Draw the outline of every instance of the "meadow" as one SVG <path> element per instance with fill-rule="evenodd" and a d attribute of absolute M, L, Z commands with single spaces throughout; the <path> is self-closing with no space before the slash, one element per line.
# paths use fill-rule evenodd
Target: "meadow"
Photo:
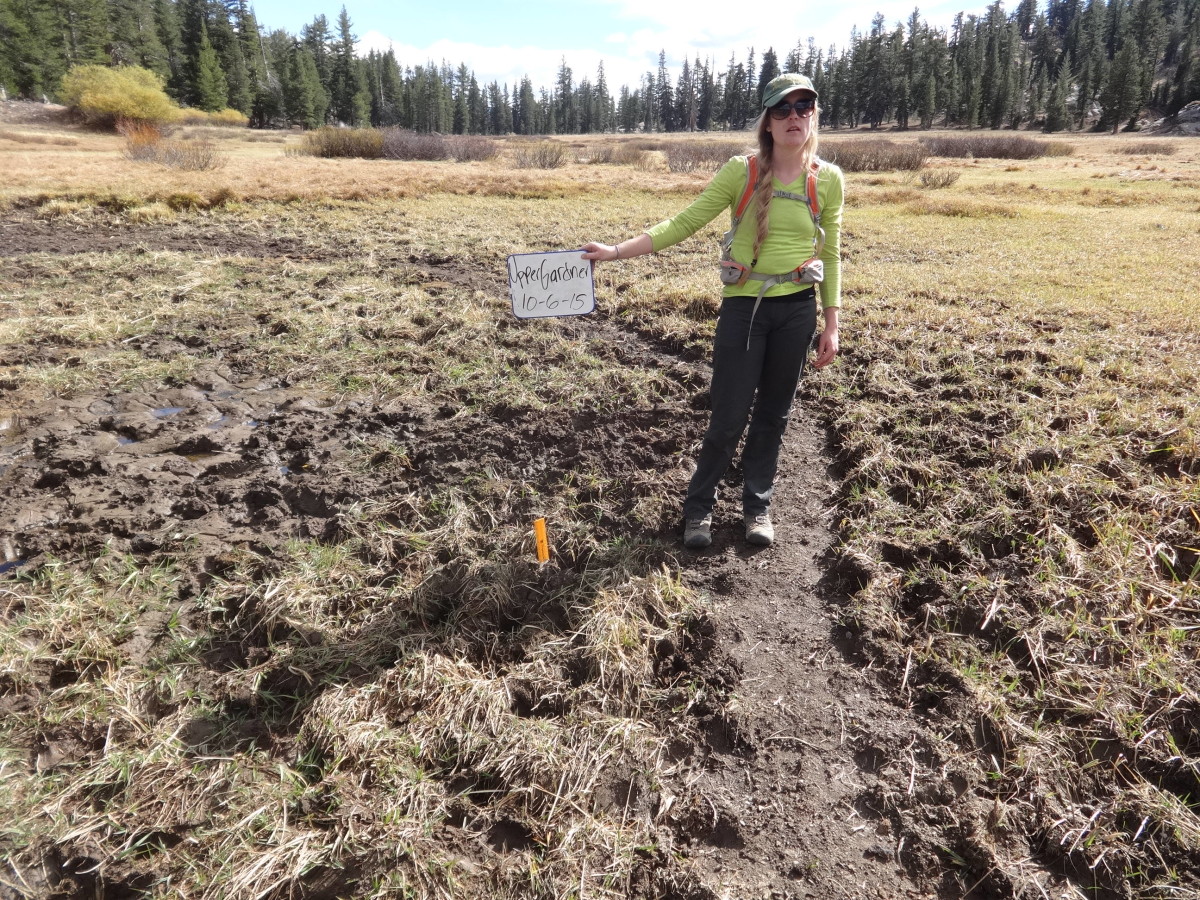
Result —
<path fill-rule="evenodd" d="M 193 173 L 126 157 L 123 138 L 46 123 L 0 122 L 0 801 L 0 881 L 14 896 L 710 898 L 723 895 L 691 865 L 707 807 L 687 777 L 709 719 L 735 707 L 739 688 L 716 672 L 711 598 L 682 581 L 676 504 L 705 421 L 705 363 L 717 308 L 714 249 L 722 222 L 659 256 L 598 267 L 596 315 L 520 323 L 507 312 L 506 255 L 629 237 L 686 205 L 710 174 L 667 167 L 670 141 L 736 142 L 730 135 L 562 138 L 564 164 L 549 170 L 519 165 L 529 141 L 501 139 L 493 159 L 466 162 L 323 159 L 298 154 L 300 135 L 190 128 L 212 146 L 219 167 Z M 881 749 L 880 789 L 862 803 L 901 839 L 896 862 L 933 897 L 1200 897 L 1200 316 L 1194 295 L 1200 247 L 1200 143 L 1182 137 L 1051 136 L 1061 153 L 1031 160 L 932 156 L 922 169 L 847 174 L 842 357 L 801 386 L 803 408 L 829 432 L 828 468 L 838 483 L 829 576 L 843 591 L 827 612 L 863 670 L 922 725 L 909 747 Z M 529 525 L 539 515 L 552 522 L 553 562 L 535 563 Z M 827 134 L 830 151 L 876 136 Z"/>

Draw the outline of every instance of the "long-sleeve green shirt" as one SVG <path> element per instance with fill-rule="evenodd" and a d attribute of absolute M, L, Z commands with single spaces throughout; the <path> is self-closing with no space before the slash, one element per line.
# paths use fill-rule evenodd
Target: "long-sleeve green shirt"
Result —
<path fill-rule="evenodd" d="M 682 241 L 710 222 L 723 210 L 729 210 L 731 215 L 745 188 L 748 164 L 745 156 L 736 156 L 724 165 L 697 199 L 679 214 L 648 229 L 656 252 Z M 769 233 L 760 249 L 754 271 L 763 274 L 781 274 L 794 270 L 813 255 L 814 226 L 807 205 L 802 201 L 777 197 L 772 200 L 769 215 Z M 819 286 L 823 308 L 840 307 L 840 239 L 844 192 L 844 175 L 836 165 L 822 161 L 818 176 L 818 194 L 822 228 L 827 236 L 820 257 L 824 268 L 824 279 Z M 756 203 L 752 200 L 744 214 L 732 247 L 732 257 L 744 265 L 751 265 L 756 231 Z M 806 289 L 806 285 L 787 283 L 768 288 L 764 296 L 783 296 Z M 806 175 L 789 184 L 774 181 L 775 188 L 804 196 Z M 737 296 L 745 293 L 747 288 L 726 285 L 723 296 Z"/>

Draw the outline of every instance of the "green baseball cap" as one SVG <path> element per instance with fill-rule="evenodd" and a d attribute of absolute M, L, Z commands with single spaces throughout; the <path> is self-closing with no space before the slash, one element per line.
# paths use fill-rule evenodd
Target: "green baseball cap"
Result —
<path fill-rule="evenodd" d="M 776 77 L 767 84 L 764 90 L 762 100 L 763 108 L 767 108 L 775 105 L 782 101 L 787 94 L 797 90 L 807 91 L 816 97 L 817 93 L 810 78 L 798 73 L 788 73 Z"/>

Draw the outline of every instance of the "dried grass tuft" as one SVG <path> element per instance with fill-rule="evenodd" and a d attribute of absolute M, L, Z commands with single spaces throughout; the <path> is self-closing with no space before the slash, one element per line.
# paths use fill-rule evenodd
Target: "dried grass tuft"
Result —
<path fill-rule="evenodd" d="M 875 138 L 860 138 L 825 142 L 821 146 L 821 156 L 848 172 L 864 172 L 917 170 L 924 166 L 929 154 L 920 144 L 910 142 L 904 143 Z"/>
<path fill-rule="evenodd" d="M 327 126 L 303 134 L 298 153 L 324 158 L 349 158 L 378 159 L 384 155 L 384 134 L 377 129 L 338 128 Z"/>
<path fill-rule="evenodd" d="M 1129 155 L 1154 155 L 1165 156 L 1174 155 L 1178 150 L 1178 145 L 1168 141 L 1162 141 L 1142 140 L 1118 146 L 1118 152 Z"/>
<path fill-rule="evenodd" d="M 211 171 L 221 168 L 225 162 L 214 142 L 204 139 L 168 139 L 163 127 L 154 123 L 137 121 L 123 121 L 118 124 L 118 131 L 123 136 L 125 145 L 124 154 L 127 159 L 138 162 L 148 162 L 183 171 Z"/>
<path fill-rule="evenodd" d="M 1064 156 L 1073 153 L 1072 145 L 1058 141 L 1042 141 L 1019 135 L 995 135 L 974 134 L 961 136 L 923 136 L 918 140 L 932 156 L 959 158 L 990 158 L 1023 160 L 1040 158 L 1047 155 Z"/>
<path fill-rule="evenodd" d="M 948 169 L 928 169 L 921 171 L 919 179 L 922 186 L 931 189 L 942 189 L 954 185 L 960 177 L 961 173 L 957 171 Z"/>
<path fill-rule="evenodd" d="M 389 128 L 382 131 L 382 156 L 387 159 L 402 160 L 431 161 L 445 159 L 452 153 L 446 138 L 439 134 L 421 133 L 398 128 Z"/>
<path fill-rule="evenodd" d="M 565 144 L 553 141 L 540 141 L 533 144 L 521 144 L 516 147 L 513 156 L 514 165 L 518 168 L 552 169 L 559 168 L 567 164 L 571 158 L 570 148 Z"/>
<path fill-rule="evenodd" d="M 448 155 L 457 162 L 481 162 L 493 159 L 499 154 L 499 148 L 497 142 L 489 138 L 477 135 L 456 135 L 446 139 L 448 150 Z"/>
<path fill-rule="evenodd" d="M 729 141 L 678 140 L 667 143 L 663 151 L 669 171 L 676 173 L 699 171 L 714 171 L 729 161 L 731 157 L 744 153 L 747 147 L 744 143 Z"/>

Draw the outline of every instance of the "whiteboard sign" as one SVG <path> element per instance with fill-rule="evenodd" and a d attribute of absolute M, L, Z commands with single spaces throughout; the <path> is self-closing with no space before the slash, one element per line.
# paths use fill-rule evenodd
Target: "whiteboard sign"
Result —
<path fill-rule="evenodd" d="M 516 254 L 508 256 L 508 275 L 513 314 L 519 318 L 536 318 L 581 315 L 591 313 L 595 308 L 595 293 L 591 262 L 582 258 L 583 249 L 527 254 Z"/>

